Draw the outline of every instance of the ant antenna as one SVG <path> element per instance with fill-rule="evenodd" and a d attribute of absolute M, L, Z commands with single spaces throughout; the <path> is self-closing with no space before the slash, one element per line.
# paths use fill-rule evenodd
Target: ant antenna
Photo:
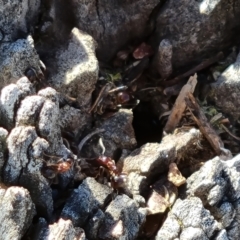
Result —
<path fill-rule="evenodd" d="M 99 146 L 101 147 L 102 151 L 102 155 L 104 155 L 105 151 L 106 150 L 101 137 L 99 139 Z"/>
<path fill-rule="evenodd" d="M 93 136 L 96 134 L 101 133 L 105 131 L 105 129 L 96 129 L 96 130 L 92 132 L 86 136 L 82 139 L 78 146 L 78 153 L 80 153 L 84 144 Z"/>

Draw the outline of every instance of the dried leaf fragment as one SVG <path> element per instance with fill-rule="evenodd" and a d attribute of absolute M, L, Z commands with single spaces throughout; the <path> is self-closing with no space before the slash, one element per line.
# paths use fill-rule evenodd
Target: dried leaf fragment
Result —
<path fill-rule="evenodd" d="M 141 59 L 145 57 L 147 57 L 153 55 L 153 51 L 151 46 L 146 44 L 147 43 L 142 42 L 144 43 L 142 43 L 135 49 L 133 53 L 133 57 L 136 59 Z"/>
<path fill-rule="evenodd" d="M 186 183 L 186 178 L 183 176 L 182 175 L 177 166 L 176 163 L 172 163 L 169 165 L 168 180 L 168 181 L 172 182 L 174 185 L 178 187 Z"/>
<path fill-rule="evenodd" d="M 187 97 L 189 93 L 193 93 L 195 89 L 197 82 L 197 74 L 194 74 L 196 75 L 190 77 L 188 81 L 183 87 L 180 92 L 176 100 L 172 110 L 165 127 L 164 130 L 167 132 L 172 132 L 176 127 L 180 121 L 182 117 L 182 115 L 186 108 L 185 98 Z"/>

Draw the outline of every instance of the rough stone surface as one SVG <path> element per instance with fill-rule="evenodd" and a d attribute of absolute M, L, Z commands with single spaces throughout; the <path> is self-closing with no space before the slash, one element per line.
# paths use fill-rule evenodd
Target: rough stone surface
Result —
<path fill-rule="evenodd" d="M 18 108 L 16 115 L 16 127 L 12 129 L 11 133 L 8 137 L 7 142 L 8 152 L 8 157 L 3 172 L 3 176 L 4 182 L 12 184 L 19 184 L 29 190 L 33 201 L 36 205 L 36 208 L 41 211 L 42 216 L 50 217 L 53 210 L 52 190 L 51 190 L 49 181 L 42 175 L 41 171 L 43 164 L 43 152 L 53 153 L 66 159 L 71 155 L 70 150 L 65 147 L 62 140 L 60 126 L 58 123 L 59 119 L 59 111 L 58 94 L 53 88 L 47 88 L 38 92 L 38 95 L 28 96 L 23 99 L 19 105 L 19 102 L 15 103 Z M 66 186 L 72 177 L 70 172 L 62 175 Z M 15 86 L 26 87 L 25 92 L 29 89 L 25 86 L 29 86 L 26 81 L 19 80 Z M 6 111 L 12 113 L 16 111 L 13 103 L 8 106 L 4 104 Z M 23 85 L 18 83 L 23 81 Z M 11 99 L 9 97 L 9 102 L 11 103 Z M 11 120 L 14 118 L 8 118 Z"/>
<path fill-rule="evenodd" d="M 147 213 L 146 209 L 138 208 L 138 204 L 127 196 L 125 195 L 119 195 L 110 203 L 105 212 L 105 216 L 104 221 L 102 225 L 99 230 L 99 235 L 100 239 L 127 239 L 131 240 L 136 239 L 140 229 L 144 222 L 146 217 L 146 213 Z"/>
<path fill-rule="evenodd" d="M 76 24 L 78 28 L 89 33 L 97 41 L 98 45 L 97 52 L 100 59 L 107 62 L 116 52 L 120 48 L 130 41 L 144 37 L 147 34 L 149 34 L 148 28 L 149 18 L 154 8 L 159 4 L 159 0 L 154 0 L 144 1 L 146 0 L 118 1 L 110 2 L 106 0 L 95 1 L 93 0 L 87 1 L 79 0 L 81 1 L 73 0 L 72 2 L 72 6 L 76 19 Z"/>
<path fill-rule="evenodd" d="M 30 32 L 34 23 L 37 19 L 39 11 L 40 4 L 41 0 L 24 0 L 19 2 L 17 1 L 6 0 L 1 0 L 0 3 L 1 8 L 0 9 L 0 26 L 1 32 L 4 36 L 2 40 L 0 37 L 0 40 L 7 41 L 11 41 L 18 38 L 21 38 L 21 34 L 25 34 Z"/>
<path fill-rule="evenodd" d="M 24 73 L 28 68 L 33 67 L 38 74 L 42 73 L 40 67 L 40 60 L 38 55 L 34 47 L 34 43 L 32 38 L 30 35 L 25 39 L 19 39 L 14 42 L 10 43 L 6 43 L 0 44 L 0 53 L 1 51 L 0 60 L 0 89 L 1 89 L 8 84 L 17 82 L 16 81 L 20 78 L 24 76 Z"/>
<path fill-rule="evenodd" d="M 210 53 L 215 54 L 225 48 L 231 46 L 234 38 L 238 37 L 233 29 L 240 29 L 240 24 L 236 17 L 240 12 L 240 1 L 231 0 L 231 1 L 224 0 L 200 1 L 181 0 L 181 1 L 170 0 L 165 2 L 165 4 L 157 18 L 156 23 L 156 30 L 152 37 L 153 43 L 157 49 L 161 40 L 167 37 L 173 46 L 172 64 L 175 69 L 196 62 L 200 62 L 206 56 L 211 57 Z"/>
<path fill-rule="evenodd" d="M 103 211 L 99 209 L 94 215 L 93 217 L 89 219 L 85 228 L 86 235 L 88 239 L 96 240 L 99 239 L 98 236 L 98 231 L 104 220 L 105 216 L 104 212 Z"/>
<path fill-rule="evenodd" d="M 168 240 L 178 238 L 182 240 L 185 239 L 198 239 L 198 240 L 202 239 L 207 240 L 211 238 L 218 229 L 218 223 L 210 213 L 209 211 L 204 208 L 200 199 L 196 197 L 194 197 L 184 200 L 178 199 L 169 213 L 167 218 L 163 225 L 156 236 L 156 240 Z"/>
<path fill-rule="evenodd" d="M 105 119 L 97 123 L 97 127 L 106 131 L 101 134 L 106 150 L 105 155 L 108 156 L 113 156 L 113 153 L 118 149 L 133 149 L 137 144 L 133 127 L 132 128 L 133 114 L 131 110 L 123 109 L 121 109 L 121 110 L 108 119 Z"/>
<path fill-rule="evenodd" d="M 22 99 L 28 95 L 31 94 L 35 93 L 35 91 L 32 84 L 26 77 L 22 77 L 15 83 L 17 84 L 11 84 L 3 88 L 1 92 L 0 103 L 1 120 L 1 124 L 7 128 L 7 129 L 11 129 L 14 127 L 15 123 L 15 112 L 19 105 Z"/>
<path fill-rule="evenodd" d="M 175 134 L 169 135 L 163 138 L 161 144 L 155 143 L 148 143 L 144 145 L 140 148 L 135 150 L 127 157 L 120 162 L 119 165 L 123 165 L 123 169 L 122 171 L 128 174 L 128 186 L 135 194 L 139 194 L 139 190 L 140 192 L 148 182 L 148 181 L 162 173 L 168 169 L 169 164 L 179 159 L 183 158 L 183 153 L 187 155 L 194 155 L 194 152 L 190 152 L 191 148 L 197 150 L 196 145 L 199 140 L 200 133 L 199 130 L 193 129 L 187 132 L 180 132 Z"/>
<path fill-rule="evenodd" d="M 7 139 L 8 154 L 8 158 L 5 165 L 3 173 L 3 179 L 5 183 L 12 184 L 19 184 L 23 186 L 29 190 L 32 199 L 36 206 L 41 212 L 44 216 L 49 217 L 53 210 L 52 191 L 47 180 L 43 176 L 41 173 L 42 161 L 41 159 L 36 159 L 32 154 L 36 156 L 40 157 L 38 154 L 47 149 L 48 143 L 44 139 L 38 138 L 37 134 L 34 127 L 29 126 L 27 127 L 21 126 L 13 129 L 9 135 Z"/>
<path fill-rule="evenodd" d="M 56 239 L 57 240 L 74 240 L 72 239 L 81 240 L 86 240 L 84 230 L 80 228 L 74 228 L 72 222 L 69 220 L 64 220 L 60 218 L 57 223 L 55 223 L 51 225 L 49 225 L 49 233 L 47 237 L 47 239 L 52 240 Z"/>
<path fill-rule="evenodd" d="M 2 172 L 2 169 L 4 165 L 6 158 L 5 160 L 6 156 L 7 146 L 6 139 L 7 141 L 8 132 L 7 130 L 1 127 L 0 128 L 0 172 Z M 2 182 L 2 176 L 0 173 L 0 182 Z"/>
<path fill-rule="evenodd" d="M 240 105 L 240 101 L 238 97 L 239 92 L 240 88 L 240 54 L 239 54 L 235 63 L 229 66 L 221 75 L 217 80 L 217 82 L 213 84 L 211 84 L 211 90 L 209 94 L 210 99 L 220 108 L 222 112 L 229 114 L 233 119 L 237 120 L 240 116 L 239 109 Z"/>
<path fill-rule="evenodd" d="M 237 239 L 240 237 L 239 220 L 240 216 L 239 212 L 240 206 L 240 196 L 239 192 L 240 186 L 239 176 L 240 162 L 240 155 L 238 155 L 231 159 L 232 160 L 225 161 L 218 157 L 208 161 L 202 166 L 200 170 L 191 175 L 187 180 L 187 192 L 185 201 L 178 199 L 169 213 L 167 218 L 157 235 L 156 239 L 173 239 L 177 238 L 182 239 L 212 239 L 213 235 L 217 239 Z"/>
<path fill-rule="evenodd" d="M 48 81 L 53 87 L 61 92 L 77 99 L 80 105 L 89 105 L 92 93 L 95 88 L 95 84 L 98 78 L 98 62 L 95 55 L 95 49 L 96 45 L 92 37 L 76 28 L 74 28 L 71 33 L 67 43 L 58 48 L 55 54 L 55 59 L 49 59 L 47 63 L 47 68 L 49 65 L 50 71 Z"/>
<path fill-rule="evenodd" d="M 219 223 L 219 227 L 226 230 L 229 239 L 235 239 L 240 237 L 240 230 L 238 224 L 240 217 L 239 213 L 240 205 L 240 196 L 239 191 L 240 187 L 239 174 L 240 159 L 239 154 L 231 160 L 227 161 L 223 161 L 217 157 L 205 163 L 203 167 L 197 172 L 192 175 L 187 181 L 188 194 L 194 195 L 199 197 L 202 201 L 204 205 L 208 205 L 210 210 L 212 214 Z"/>
<path fill-rule="evenodd" d="M 0 221 L 1 221 L 0 230 L 1 234 L 0 239 L 2 240 L 21 239 L 31 224 L 33 218 L 35 214 L 35 208 L 28 191 L 21 187 L 9 187 L 8 189 L 5 185 L 0 185 L 0 204 L 1 208 Z"/>
<path fill-rule="evenodd" d="M 59 122 L 61 126 L 62 129 L 66 129 L 70 131 L 78 130 L 79 129 L 83 130 L 87 123 L 90 122 L 90 118 L 89 114 L 85 113 L 83 110 L 77 109 L 68 105 L 66 105 L 62 108 L 60 108 L 59 117 Z"/>
<path fill-rule="evenodd" d="M 73 192 L 71 196 L 67 201 L 62 211 L 61 216 L 64 219 L 71 219 L 74 226 L 83 226 L 88 218 L 91 217 L 98 208 L 103 208 L 111 195 L 112 191 L 108 186 L 99 183 L 93 178 L 86 178 L 80 186 Z"/>

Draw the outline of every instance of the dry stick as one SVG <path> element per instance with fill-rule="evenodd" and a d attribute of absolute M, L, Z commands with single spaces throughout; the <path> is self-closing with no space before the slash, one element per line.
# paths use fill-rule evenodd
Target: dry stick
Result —
<path fill-rule="evenodd" d="M 104 132 L 106 130 L 104 129 L 96 129 L 96 130 L 92 132 L 86 136 L 82 139 L 78 146 L 78 153 L 80 153 L 84 144 L 87 142 L 85 141 L 88 141 L 93 135 Z"/>
<path fill-rule="evenodd" d="M 197 74 L 195 74 L 195 75 L 189 78 L 188 82 L 184 85 L 177 98 L 170 114 L 167 122 L 165 126 L 164 131 L 168 132 L 172 132 L 176 127 L 180 121 L 184 112 L 186 108 L 185 98 L 189 92 L 193 93 L 196 85 L 197 83 Z"/>
<path fill-rule="evenodd" d="M 187 97 L 185 99 L 188 109 L 189 109 L 194 121 L 198 125 L 200 130 L 209 142 L 212 147 L 217 154 L 217 155 L 221 155 L 222 151 L 221 149 L 224 146 L 222 141 L 215 131 L 208 122 L 208 121 L 205 115 L 201 109 L 199 105 L 194 97 L 190 92 Z"/>
<path fill-rule="evenodd" d="M 220 126 L 232 137 L 237 140 L 240 141 L 240 138 L 231 133 L 227 127 L 222 124 Z"/>
<path fill-rule="evenodd" d="M 183 74 L 178 76 L 173 79 L 165 81 L 162 81 L 160 84 L 164 86 L 172 86 L 178 83 L 186 77 L 188 77 L 193 74 L 208 67 L 209 66 L 218 61 L 224 57 L 224 54 L 221 52 L 220 51 L 217 55 L 204 61 L 195 67 Z"/>
<path fill-rule="evenodd" d="M 106 96 L 111 88 L 110 84 L 107 83 L 105 86 L 103 86 L 97 98 L 91 108 L 88 112 L 89 113 L 91 113 L 99 103 L 102 99 L 103 98 Z"/>

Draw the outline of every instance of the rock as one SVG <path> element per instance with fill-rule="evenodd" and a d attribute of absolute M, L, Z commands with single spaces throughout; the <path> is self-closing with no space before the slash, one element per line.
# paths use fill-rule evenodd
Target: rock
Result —
<path fill-rule="evenodd" d="M 74 228 L 71 221 L 69 220 L 64 220 L 61 218 L 56 222 L 52 224 L 48 225 L 48 224 L 44 218 L 39 218 L 37 223 L 32 225 L 28 232 L 26 237 L 30 239 L 37 239 L 42 240 L 47 239 L 52 240 L 56 239 L 83 240 L 87 240 L 85 236 L 84 230 L 78 227 Z"/>
<path fill-rule="evenodd" d="M 103 143 L 106 149 L 105 154 L 106 156 L 110 156 L 112 157 L 114 153 L 117 149 L 133 149 L 137 144 L 135 137 L 134 130 L 132 126 L 133 116 L 133 114 L 131 110 L 126 109 L 122 109 L 117 112 L 111 117 L 107 119 L 101 120 L 97 123 L 97 127 L 106 131 L 101 134 L 103 141 Z"/>
<path fill-rule="evenodd" d="M 84 227 L 86 234 L 87 238 L 89 239 L 96 240 L 94 239 L 98 240 L 98 231 L 104 220 L 105 216 L 104 212 L 102 210 L 98 209 L 98 210 L 88 221 L 86 227 Z"/>
<path fill-rule="evenodd" d="M 13 41 L 14 39 L 21 38 L 23 34 L 29 33 L 38 19 L 38 14 L 40 10 L 40 5 L 41 1 L 40 0 L 34 1 L 36 0 L 24 0 L 20 2 L 16 2 L 9 0 L 5 1 L 1 1 L 0 18 L 0 26 L 1 32 L 5 38 L 1 39 L 5 42 L 8 41 Z"/>
<path fill-rule="evenodd" d="M 12 184 L 17 184 L 23 186 L 29 190 L 32 199 L 35 204 L 37 209 L 41 212 L 41 216 L 50 217 L 53 210 L 52 191 L 48 182 L 46 178 L 45 179 L 41 173 L 41 169 L 43 163 L 41 159 L 39 159 L 43 151 L 47 149 L 48 144 L 45 140 L 38 137 L 34 127 L 28 126 L 29 127 L 20 126 L 13 129 L 7 138 L 8 156 L 3 173 L 3 179 L 5 183 Z"/>
<path fill-rule="evenodd" d="M 80 106 L 87 105 L 89 106 L 91 98 L 91 95 L 95 87 L 98 77 L 98 62 L 95 55 L 95 50 L 96 44 L 91 36 L 83 32 L 76 28 L 74 28 L 71 33 L 66 44 L 61 45 L 54 54 L 54 59 L 50 58 L 47 60 L 46 65 L 49 70 L 49 74 L 48 81 L 51 86 L 63 93 L 72 97 L 76 97 Z"/>
<path fill-rule="evenodd" d="M 172 43 L 173 50 L 172 61 L 173 67 L 175 70 L 194 63 L 200 63 L 204 58 L 224 49 L 231 46 L 236 36 L 233 29 L 240 29 L 240 22 L 234 17 L 240 13 L 240 9 L 235 7 L 240 5 L 240 0 L 234 1 L 217 0 L 209 1 L 192 1 L 184 0 L 176 2 L 175 0 L 169 0 L 171 1 L 166 1 L 156 20 L 156 30 L 152 37 L 152 42 L 156 49 L 157 49 L 161 40 L 167 36 L 168 40 Z M 228 27 L 226 29 L 226 23 Z"/>
<path fill-rule="evenodd" d="M 162 79 L 167 79 L 172 73 L 172 54 L 173 54 L 172 50 L 172 46 L 171 42 L 167 39 L 163 39 L 160 43 L 158 48 L 158 52 L 155 57 L 155 66 L 158 70 L 159 74 L 161 75 Z"/>
<path fill-rule="evenodd" d="M 67 201 L 62 211 L 61 216 L 64 219 L 70 219 L 74 226 L 83 226 L 88 218 L 93 216 L 95 211 L 100 208 L 103 209 L 110 197 L 112 192 L 111 188 L 105 185 L 99 183 L 93 178 L 87 177 L 83 182 L 72 194 L 70 198 Z"/>
<path fill-rule="evenodd" d="M 205 163 L 201 169 L 189 177 L 187 181 L 187 194 L 193 196 L 198 196 L 201 200 L 204 206 L 208 208 L 212 215 L 218 222 L 218 226 L 220 230 L 226 230 L 226 234 L 224 232 L 219 233 L 219 240 L 221 235 L 225 236 L 227 234 L 228 239 L 236 239 L 240 237 L 240 231 L 238 223 L 239 222 L 240 197 L 239 191 L 240 187 L 239 174 L 240 158 L 240 154 L 231 159 L 232 160 L 224 161 L 221 158 L 217 157 Z"/>
<path fill-rule="evenodd" d="M 15 83 L 19 78 L 23 77 L 26 70 L 31 67 L 35 69 L 37 73 L 42 75 L 42 70 L 41 72 L 40 66 L 41 66 L 39 57 L 34 47 L 34 43 L 32 38 L 30 35 L 25 39 L 19 39 L 14 42 L 10 43 L 4 43 L 0 44 L 0 50 L 1 54 L 0 61 L 0 89 L 7 85 L 11 83 Z"/>
<path fill-rule="evenodd" d="M 6 140 L 8 135 L 8 131 L 1 127 L 0 128 L 0 171 L 2 174 L 2 169 L 4 165 L 6 159 L 6 155 L 7 147 Z M 0 175 L 0 182 L 2 182 L 2 175 Z"/>
<path fill-rule="evenodd" d="M 0 204 L 1 208 L 0 221 L 1 221 L 0 230 L 1 234 L 0 239 L 4 240 L 17 239 L 21 239 L 30 226 L 32 221 L 35 214 L 35 208 L 28 191 L 21 187 L 11 187 L 7 188 L 5 185 L 0 185 Z"/>
<path fill-rule="evenodd" d="M 90 0 L 92 1 L 73 1 L 72 4 L 73 11 L 76 18 L 76 26 L 89 34 L 97 41 L 98 45 L 97 53 L 100 60 L 109 61 L 119 49 L 132 40 L 142 38 L 151 31 L 148 25 L 150 16 L 155 7 L 159 4 L 159 0 L 153 0 L 147 1 L 143 0 L 139 1 L 130 1 L 110 2 L 106 0 L 96 1 Z"/>
<path fill-rule="evenodd" d="M 9 130 L 13 128 L 15 124 L 16 110 L 19 106 L 22 99 L 26 97 L 27 95 L 34 94 L 35 92 L 35 88 L 34 90 L 33 85 L 26 77 L 22 77 L 15 83 L 17 84 L 11 84 L 3 88 L 1 92 L 0 103 L 1 120 L 1 124 L 7 128 Z"/>
<path fill-rule="evenodd" d="M 226 230 L 228 238 L 231 239 L 231 236 L 235 236 L 235 238 L 240 236 L 240 231 L 239 226 L 235 223 L 239 222 L 240 197 L 239 192 L 240 185 L 239 178 L 239 155 L 226 162 L 217 157 L 205 163 L 199 171 L 195 173 L 187 180 L 187 184 L 188 194 L 198 196 L 202 200 L 203 204 L 208 206 L 208 208 L 211 212 L 214 217 L 219 223 L 219 227 Z"/>
<path fill-rule="evenodd" d="M 178 187 L 182 185 L 186 182 L 186 178 L 182 176 L 182 175 L 177 166 L 176 163 L 172 163 L 169 165 L 168 180 L 171 182 L 176 186 Z"/>
<path fill-rule="evenodd" d="M 138 194 L 144 190 L 153 178 L 166 171 L 171 163 L 186 156 L 197 156 L 196 152 L 191 152 L 192 148 L 196 149 L 197 142 L 201 139 L 200 137 L 201 135 L 199 131 L 193 128 L 187 132 L 181 132 L 170 135 L 165 136 L 160 144 L 158 143 L 148 143 L 144 145 L 140 148 L 133 151 L 129 156 L 122 160 L 119 164 L 123 166 L 122 171 L 128 174 L 128 187 L 134 194 Z"/>
<path fill-rule="evenodd" d="M 55 223 L 51 225 L 49 225 L 49 232 L 47 238 L 47 239 L 52 240 L 56 239 L 61 240 L 71 240 L 75 239 L 80 240 L 86 240 L 84 230 L 78 227 L 74 228 L 72 222 L 69 220 L 65 220 L 60 218 L 57 223 Z"/>
<path fill-rule="evenodd" d="M 168 240 L 177 238 L 182 239 L 208 239 L 212 238 L 218 229 L 218 224 L 209 211 L 204 208 L 200 199 L 196 197 L 192 197 L 184 200 L 178 199 L 169 213 L 167 218 L 160 230 L 159 230 L 155 239 L 158 240 Z"/>
<path fill-rule="evenodd" d="M 240 101 L 238 95 L 240 87 L 240 79 L 239 75 L 240 71 L 239 69 L 240 63 L 240 54 L 239 54 L 235 63 L 229 66 L 220 76 L 217 80 L 216 83 L 211 84 L 211 91 L 209 91 L 209 96 L 210 100 L 214 102 L 221 110 L 223 112 L 229 115 L 235 120 L 239 119 L 240 113 L 239 114 Z"/>
<path fill-rule="evenodd" d="M 48 225 L 47 221 L 43 218 L 40 217 L 37 221 L 37 223 L 31 225 L 31 227 L 29 229 L 27 235 L 26 233 L 26 238 L 33 239 L 37 239 L 42 240 L 46 239 L 49 231 L 48 230 Z"/>
<path fill-rule="evenodd" d="M 146 213 L 147 213 L 146 209 L 139 208 L 135 201 L 131 199 L 125 195 L 118 195 L 110 204 L 107 208 L 105 212 L 105 216 L 104 221 L 102 225 L 99 230 L 99 238 L 102 239 L 130 239 L 128 240 L 137 239 L 140 229 L 144 222 L 146 217 Z"/>

